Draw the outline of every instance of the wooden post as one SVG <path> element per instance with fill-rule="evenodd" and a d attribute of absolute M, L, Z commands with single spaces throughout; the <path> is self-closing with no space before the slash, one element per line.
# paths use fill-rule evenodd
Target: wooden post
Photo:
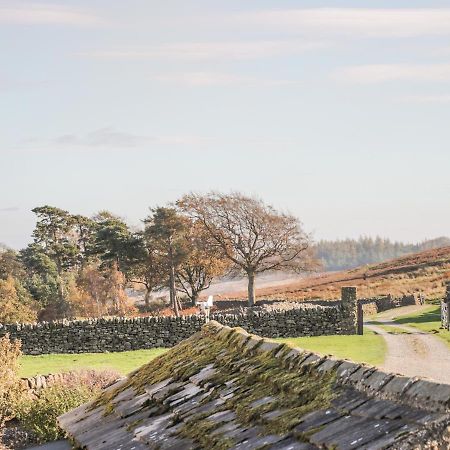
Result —
<path fill-rule="evenodd" d="M 359 335 L 363 335 L 363 306 L 361 302 L 357 302 L 357 334 Z"/>

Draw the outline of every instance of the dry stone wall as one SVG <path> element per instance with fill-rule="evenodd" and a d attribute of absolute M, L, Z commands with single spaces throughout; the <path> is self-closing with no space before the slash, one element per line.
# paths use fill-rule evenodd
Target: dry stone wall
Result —
<path fill-rule="evenodd" d="M 8 333 L 12 339 L 21 339 L 23 353 L 34 355 L 53 353 L 111 352 L 162 347 L 172 347 L 201 329 L 205 322 L 205 317 L 198 315 L 182 317 L 104 318 L 79 321 L 65 321 L 48 323 L 0 325 L 0 337 Z M 211 318 L 226 326 L 242 328 L 249 332 L 270 338 L 312 336 L 342 334 L 355 334 L 357 329 L 357 293 L 355 287 L 347 287 L 342 289 L 341 301 L 288 304 L 289 308 L 282 301 L 278 306 L 274 304 L 268 309 L 258 307 L 254 309 L 249 308 L 233 314 L 212 314 Z M 358 300 L 363 304 L 364 314 L 374 313 L 395 307 L 416 304 L 419 300 L 414 296 L 407 296 L 400 298 L 386 297 Z"/>
<path fill-rule="evenodd" d="M 203 316 L 193 315 L 179 318 L 169 317 L 120 318 L 96 319 L 77 321 L 66 321 L 49 323 L 0 325 L 0 337 L 8 333 L 12 339 L 21 339 L 24 354 L 36 355 L 54 353 L 111 352 L 173 346 L 200 330 L 206 321 Z M 343 288 L 341 302 L 330 306 L 298 304 L 298 308 L 287 310 L 276 310 L 260 312 L 253 312 L 249 310 L 239 314 L 212 314 L 211 318 L 226 326 L 243 328 L 248 332 L 271 338 L 327 335 L 356 333 L 356 288 Z"/>
<path fill-rule="evenodd" d="M 358 300 L 362 305 L 364 315 L 372 315 L 384 311 L 400 307 L 414 305 L 423 304 L 423 298 L 418 295 L 405 295 L 401 297 L 395 297 L 389 295 L 385 296 L 366 299 L 362 299 Z"/>

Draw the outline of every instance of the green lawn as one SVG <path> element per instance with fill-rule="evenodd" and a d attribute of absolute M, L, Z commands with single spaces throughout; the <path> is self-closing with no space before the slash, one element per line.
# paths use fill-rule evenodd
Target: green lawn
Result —
<path fill-rule="evenodd" d="M 448 344 L 450 345 L 450 331 L 441 329 L 440 310 L 440 305 L 429 305 L 419 312 L 411 314 L 399 316 L 394 319 L 396 323 L 414 327 L 426 332 L 432 333 L 442 339 Z"/>
<path fill-rule="evenodd" d="M 277 341 L 286 342 L 293 346 L 313 351 L 325 355 L 332 355 L 339 358 L 343 358 L 352 360 L 356 362 L 363 362 L 375 365 L 379 365 L 384 361 L 386 350 L 386 345 L 384 339 L 380 336 L 366 329 L 363 336 L 329 336 L 307 337 L 279 339 Z"/>
<path fill-rule="evenodd" d="M 95 353 L 73 354 L 56 354 L 33 356 L 24 355 L 20 359 L 21 364 L 20 377 L 30 377 L 39 374 L 59 373 L 60 372 L 85 368 L 98 369 L 113 369 L 124 375 L 141 366 L 157 356 L 168 350 L 164 348 L 158 348 L 154 349 L 110 353 Z"/>
<path fill-rule="evenodd" d="M 109 353 L 60 354 L 33 356 L 25 355 L 21 357 L 21 367 L 20 376 L 28 377 L 40 374 L 48 374 L 84 368 L 99 369 L 114 369 L 124 375 L 139 367 L 167 350 L 163 348 L 129 351 L 125 352 Z M 364 336 L 326 336 L 280 339 L 277 341 L 287 342 L 291 345 L 324 354 L 331 354 L 339 358 L 346 358 L 358 362 L 364 362 L 376 365 L 383 362 L 386 348 L 383 338 L 370 331 L 366 330 Z"/>

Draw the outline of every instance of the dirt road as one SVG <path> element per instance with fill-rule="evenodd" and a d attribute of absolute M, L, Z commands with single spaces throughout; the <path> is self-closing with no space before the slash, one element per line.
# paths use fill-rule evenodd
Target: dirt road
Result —
<path fill-rule="evenodd" d="M 382 367 L 384 370 L 409 376 L 414 376 L 425 377 L 440 382 L 450 384 L 450 347 L 443 341 L 431 334 L 423 332 L 413 327 L 402 325 L 392 322 L 392 318 L 399 315 L 399 311 L 391 310 L 377 316 L 376 321 L 383 325 L 382 327 L 368 323 L 364 325 L 370 329 L 383 336 L 387 345 L 387 353 L 385 361 Z M 401 308 L 404 315 L 415 311 L 419 308 L 414 306 L 412 307 Z"/>

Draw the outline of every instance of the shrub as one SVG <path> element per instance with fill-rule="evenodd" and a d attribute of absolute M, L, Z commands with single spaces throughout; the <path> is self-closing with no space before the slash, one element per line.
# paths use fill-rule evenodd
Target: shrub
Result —
<path fill-rule="evenodd" d="M 62 430 L 58 427 L 57 418 L 61 415 L 73 409 L 90 400 L 100 393 L 101 389 L 105 388 L 120 377 L 118 373 L 113 371 L 109 371 L 81 370 L 81 371 L 65 373 L 51 382 L 48 387 L 39 391 L 36 398 L 28 398 L 22 401 L 19 406 L 17 412 L 17 416 L 24 427 L 31 431 L 36 435 L 39 442 L 45 442 L 55 440 L 64 436 Z"/>
<path fill-rule="evenodd" d="M 22 396 L 22 389 L 20 385 L 20 381 L 18 376 L 19 362 L 19 357 L 21 356 L 20 341 L 11 342 L 8 334 L 0 339 L 0 435 L 2 434 L 2 430 L 6 421 L 10 420 L 14 415 L 15 406 L 20 400 Z"/>
<path fill-rule="evenodd" d="M 37 437 L 40 442 L 51 441 L 63 437 L 62 431 L 59 427 L 57 421 L 57 417 L 86 402 L 92 398 L 95 392 L 85 386 L 74 386 L 68 387 L 63 384 L 55 384 L 42 390 L 40 394 L 36 399 L 24 401 L 19 407 L 17 415 L 23 426 L 33 432 Z"/>

